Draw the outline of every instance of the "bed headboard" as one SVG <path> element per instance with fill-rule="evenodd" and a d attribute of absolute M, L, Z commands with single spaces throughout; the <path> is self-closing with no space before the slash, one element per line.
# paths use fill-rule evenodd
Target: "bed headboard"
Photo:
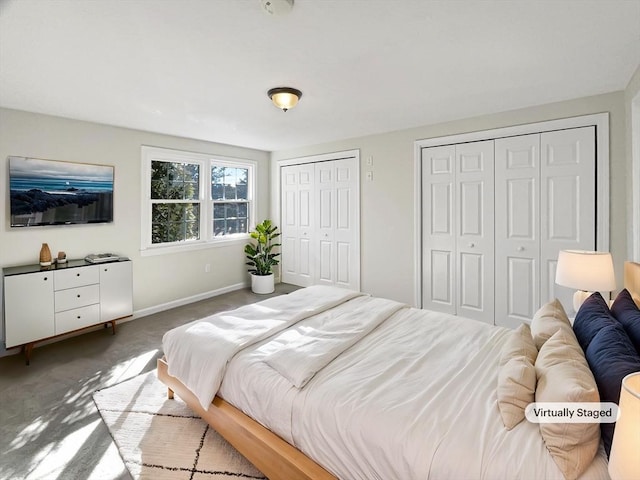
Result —
<path fill-rule="evenodd" d="M 635 302 L 640 308 L 640 263 L 633 262 L 627 261 L 624 266 L 624 287 L 629 291 Z"/>

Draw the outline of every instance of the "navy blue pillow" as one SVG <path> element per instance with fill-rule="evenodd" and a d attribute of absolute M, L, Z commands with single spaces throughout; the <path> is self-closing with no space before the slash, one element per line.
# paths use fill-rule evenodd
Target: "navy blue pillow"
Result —
<path fill-rule="evenodd" d="M 597 384 L 601 402 L 610 402 L 619 403 L 619 399 L 622 379 L 628 374 L 640 371 L 640 358 L 621 324 L 604 326 L 593 338 L 586 351 L 586 357 Z M 615 424 L 609 423 L 601 423 L 601 430 L 602 437 L 607 454 L 609 456 Z"/>
<path fill-rule="evenodd" d="M 622 324 L 626 332 L 639 355 L 640 353 L 640 310 L 636 305 L 631 295 L 627 289 L 623 289 L 617 296 L 612 306 L 611 310 L 616 319 Z"/>
<path fill-rule="evenodd" d="M 597 333 L 605 326 L 618 324 L 617 320 L 611 315 L 609 308 L 607 304 L 599 292 L 593 292 L 584 302 L 579 309 L 573 324 L 573 329 L 580 345 L 585 353 L 590 343 Z"/>

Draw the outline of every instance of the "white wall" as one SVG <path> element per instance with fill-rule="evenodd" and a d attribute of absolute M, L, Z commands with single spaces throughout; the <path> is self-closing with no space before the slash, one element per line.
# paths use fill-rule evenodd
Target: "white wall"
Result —
<path fill-rule="evenodd" d="M 61 250 L 66 252 L 69 258 L 81 258 L 92 252 L 113 252 L 130 257 L 133 261 L 134 311 L 152 310 L 159 305 L 242 284 L 248 282 L 242 244 L 174 254 L 140 257 L 140 217 L 141 179 L 140 150 L 142 145 L 146 145 L 256 160 L 258 164 L 257 179 L 258 219 L 269 213 L 269 156 L 267 152 L 79 121 L 0 108 L 0 267 L 37 263 L 41 243 L 48 242 L 53 254 Z M 83 226 L 60 226 L 17 228 L 10 228 L 8 197 L 8 160 L 9 155 L 78 162 L 115 165 L 114 222 L 110 224 Z M 211 273 L 205 273 L 205 263 L 211 263 Z"/>
<path fill-rule="evenodd" d="M 610 172 L 611 192 L 610 213 L 611 223 L 610 240 L 619 286 L 622 286 L 622 263 L 627 257 L 627 241 L 626 188 L 627 162 L 625 142 L 626 130 L 624 95 L 622 91 L 456 121 L 346 140 L 291 150 L 273 152 L 271 156 L 272 182 L 278 182 L 277 161 L 281 160 L 345 150 L 360 149 L 361 169 L 361 287 L 363 291 L 412 304 L 414 299 L 413 272 L 415 261 L 414 255 L 414 141 L 423 139 L 575 116 L 604 112 L 610 112 Z M 276 189 L 272 188 L 272 218 L 279 218 L 279 200 L 274 194 Z M 373 170 L 373 182 L 367 181 L 365 171 Z M 367 167 L 366 161 L 369 156 L 373 157 L 373 167 Z"/>
<path fill-rule="evenodd" d="M 627 151 L 627 197 L 628 227 L 628 258 L 640 263 L 640 65 L 639 65 L 625 90 L 626 127 L 627 139 L 626 143 Z"/>

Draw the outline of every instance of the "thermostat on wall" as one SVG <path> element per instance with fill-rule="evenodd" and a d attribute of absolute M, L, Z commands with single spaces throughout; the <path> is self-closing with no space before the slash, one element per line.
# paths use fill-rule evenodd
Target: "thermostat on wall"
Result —
<path fill-rule="evenodd" d="M 286 14 L 290 12 L 293 6 L 294 0 L 260 0 L 263 9 L 268 13 L 272 15 L 282 15 Z"/>

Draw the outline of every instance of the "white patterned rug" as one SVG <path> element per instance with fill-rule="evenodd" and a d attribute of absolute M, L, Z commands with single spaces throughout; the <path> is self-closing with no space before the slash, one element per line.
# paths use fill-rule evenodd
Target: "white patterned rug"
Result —
<path fill-rule="evenodd" d="M 197 416 L 176 396 L 175 400 L 167 400 L 167 388 L 157 379 L 156 372 L 152 371 L 111 387 L 95 392 L 93 397 L 97 407 L 115 442 L 127 468 L 134 479 L 201 480 L 207 479 L 224 480 L 251 479 L 265 479 L 263 475 L 201 419 Z"/>

